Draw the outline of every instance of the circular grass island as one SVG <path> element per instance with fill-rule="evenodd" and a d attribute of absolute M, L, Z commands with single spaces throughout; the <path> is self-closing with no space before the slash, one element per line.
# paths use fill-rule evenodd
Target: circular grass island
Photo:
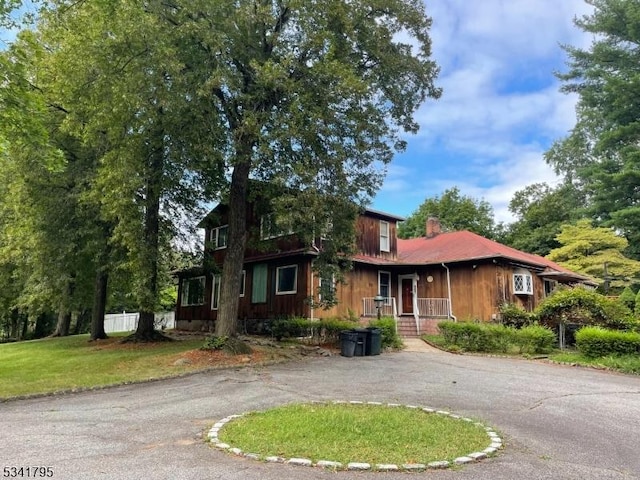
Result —
<path fill-rule="evenodd" d="M 451 465 L 474 462 L 493 454 L 502 446 L 502 441 L 496 432 L 471 419 L 433 408 L 371 402 L 342 402 L 290 404 L 264 411 L 233 415 L 217 422 L 209 432 L 209 439 L 217 448 L 256 460 L 335 469 L 364 470 L 422 470 L 430 468 L 445 468 Z"/>

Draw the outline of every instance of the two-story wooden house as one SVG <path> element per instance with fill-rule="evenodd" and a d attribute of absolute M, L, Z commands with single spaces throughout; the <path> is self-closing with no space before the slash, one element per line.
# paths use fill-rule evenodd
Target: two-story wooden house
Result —
<path fill-rule="evenodd" d="M 260 320 L 298 316 L 312 319 L 355 316 L 362 318 L 375 317 L 380 307 L 381 314 L 396 317 L 401 333 L 408 336 L 435 330 L 438 322 L 446 318 L 489 321 L 496 318 L 503 303 L 515 303 L 530 311 L 559 284 L 595 285 L 591 280 L 568 270 L 542 257 L 519 251 L 467 231 L 441 232 L 438 220 L 430 217 L 425 229 L 425 236 L 408 240 L 397 239 L 397 225 L 403 218 L 390 214 L 368 209 L 362 211 L 356 221 L 356 253 L 352 258 L 353 268 L 346 274 L 346 281 L 335 285 L 338 304 L 328 309 L 313 308 L 320 294 L 321 280 L 312 267 L 318 252 L 318 244 L 305 244 L 294 233 L 278 231 L 269 215 L 254 204 L 249 206 L 250 238 L 246 251 L 239 304 L 239 317 L 245 324 Z M 227 244 L 228 208 L 219 204 L 199 225 L 204 228 L 207 241 L 205 267 L 179 272 L 178 306 L 176 314 L 177 328 L 192 330 L 213 329 L 219 303 L 221 268 Z M 382 305 L 375 303 L 375 296 L 385 297 Z"/>

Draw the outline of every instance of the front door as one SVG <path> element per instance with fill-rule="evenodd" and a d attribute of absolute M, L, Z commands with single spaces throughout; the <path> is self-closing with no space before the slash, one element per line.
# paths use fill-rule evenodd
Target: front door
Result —
<path fill-rule="evenodd" d="M 403 278 L 402 281 L 401 292 L 402 290 L 402 314 L 413 314 L 413 278 Z"/>

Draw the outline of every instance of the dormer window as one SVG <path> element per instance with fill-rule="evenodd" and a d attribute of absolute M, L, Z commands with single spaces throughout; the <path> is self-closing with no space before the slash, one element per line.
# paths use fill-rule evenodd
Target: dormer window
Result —
<path fill-rule="evenodd" d="M 389 222 L 380 220 L 380 252 L 389 252 L 390 250 L 389 226 Z"/>
<path fill-rule="evenodd" d="M 533 295 L 533 279 L 531 273 L 528 271 L 523 269 L 519 269 L 514 272 L 513 277 L 513 294 L 529 295 Z"/>
<path fill-rule="evenodd" d="M 214 249 L 222 249 L 227 247 L 228 237 L 228 225 L 224 225 L 211 230 L 210 239 Z"/>

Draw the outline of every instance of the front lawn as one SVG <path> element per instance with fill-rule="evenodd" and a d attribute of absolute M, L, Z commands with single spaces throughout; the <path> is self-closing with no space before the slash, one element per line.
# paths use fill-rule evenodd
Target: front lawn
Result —
<path fill-rule="evenodd" d="M 88 343 L 88 335 L 44 339 L 0 345 L 0 400 L 18 396 L 87 388 L 174 376 L 197 370 L 233 364 L 248 364 L 265 360 L 270 355 L 262 349 L 255 349 L 255 354 L 244 356 L 232 356 L 221 352 L 199 351 L 204 342 L 201 337 L 147 344 L 119 343 L 124 334 L 116 335 L 106 340 Z"/>

